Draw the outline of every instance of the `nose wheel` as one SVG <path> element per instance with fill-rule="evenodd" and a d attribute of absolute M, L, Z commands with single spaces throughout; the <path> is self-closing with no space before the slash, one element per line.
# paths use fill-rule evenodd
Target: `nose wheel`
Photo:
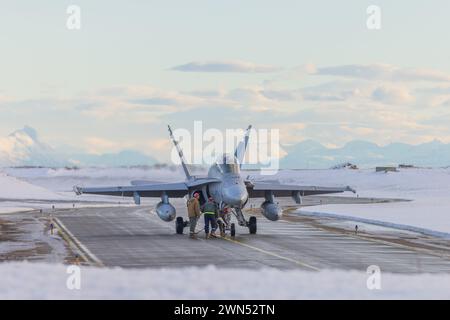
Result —
<path fill-rule="evenodd" d="M 235 225 L 233 222 L 230 227 L 230 233 L 231 237 L 235 237 L 236 232 Z"/>

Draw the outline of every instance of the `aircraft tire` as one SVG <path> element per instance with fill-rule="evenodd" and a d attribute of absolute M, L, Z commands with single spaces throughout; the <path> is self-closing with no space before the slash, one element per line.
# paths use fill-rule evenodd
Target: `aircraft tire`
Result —
<path fill-rule="evenodd" d="M 231 237 L 235 237 L 236 232 L 235 223 L 232 223 L 230 226 L 230 233 Z"/>
<path fill-rule="evenodd" d="M 256 234 L 257 232 L 257 220 L 255 216 L 251 216 L 249 220 L 249 222 L 248 226 L 250 234 Z"/>
<path fill-rule="evenodd" d="M 177 217 L 176 220 L 176 233 L 179 234 L 183 234 L 183 232 L 185 224 L 183 220 L 183 217 Z"/>

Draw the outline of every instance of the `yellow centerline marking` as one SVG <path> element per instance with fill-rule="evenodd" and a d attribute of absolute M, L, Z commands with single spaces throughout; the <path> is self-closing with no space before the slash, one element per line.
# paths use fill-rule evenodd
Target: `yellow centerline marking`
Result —
<path fill-rule="evenodd" d="M 221 239 L 246 247 L 259 252 L 291 262 L 296 264 L 316 271 L 320 271 L 320 269 L 310 265 L 297 260 L 282 256 L 272 252 L 252 246 L 229 238 L 222 237 Z"/>

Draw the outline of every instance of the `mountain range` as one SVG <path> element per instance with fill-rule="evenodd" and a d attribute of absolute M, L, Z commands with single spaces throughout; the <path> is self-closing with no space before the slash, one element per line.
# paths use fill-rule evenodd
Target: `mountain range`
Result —
<path fill-rule="evenodd" d="M 75 152 L 72 153 L 68 151 L 55 149 L 46 143 L 41 141 L 36 130 L 26 125 L 25 127 L 12 133 L 8 136 L 4 138 L 0 138 L 0 167 L 23 166 L 38 166 L 53 167 L 76 166 L 108 166 L 106 167 L 123 166 L 152 165 L 158 163 L 155 159 L 138 151 L 132 150 L 126 150 L 116 153 L 95 154 Z"/>
<path fill-rule="evenodd" d="M 388 165 L 408 164 L 412 165 L 438 167 L 450 166 L 450 144 L 446 144 L 436 140 L 426 143 L 415 145 L 400 143 L 392 143 L 385 146 L 380 146 L 372 142 L 357 140 L 352 141 L 339 148 L 329 148 L 313 140 L 306 140 L 297 144 L 283 148 L 288 154 L 280 160 L 280 167 L 293 169 L 304 168 L 308 169 L 329 168 L 342 163 L 352 163 L 361 168 Z M 0 167 L 17 166 L 44 166 L 48 167 L 79 166 L 105 166 L 109 167 L 124 166 L 153 165 L 159 162 L 154 158 L 136 150 L 126 150 L 116 153 L 94 154 L 55 149 L 41 140 L 36 130 L 30 127 L 26 126 L 12 133 L 8 136 L 0 139 Z"/>
<path fill-rule="evenodd" d="M 392 143 L 385 146 L 380 146 L 372 142 L 357 140 L 352 141 L 339 148 L 328 148 L 317 142 L 312 140 L 306 140 L 285 149 L 288 155 L 281 159 L 280 164 L 281 168 L 329 168 L 341 163 L 345 163 L 349 162 L 356 165 L 361 168 L 388 165 L 393 165 L 406 164 L 418 166 L 442 167 L 450 165 L 450 144 L 446 144 L 437 140 L 417 145 L 413 145 L 402 143 Z"/>

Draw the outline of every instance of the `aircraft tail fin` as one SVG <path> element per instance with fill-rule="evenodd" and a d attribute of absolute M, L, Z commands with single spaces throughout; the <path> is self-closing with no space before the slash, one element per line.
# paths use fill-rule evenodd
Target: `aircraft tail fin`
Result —
<path fill-rule="evenodd" d="M 239 143 L 235 151 L 235 154 L 234 154 L 240 165 L 241 168 L 242 166 L 248 144 L 250 132 L 252 125 L 249 125 L 245 133 L 244 140 Z"/>
<path fill-rule="evenodd" d="M 171 139 L 176 148 L 181 161 L 182 166 L 187 179 L 188 180 L 192 179 L 192 177 L 189 172 L 181 147 L 179 145 L 178 141 L 174 138 L 172 130 L 169 124 L 168 127 L 168 128 L 170 136 Z"/>

